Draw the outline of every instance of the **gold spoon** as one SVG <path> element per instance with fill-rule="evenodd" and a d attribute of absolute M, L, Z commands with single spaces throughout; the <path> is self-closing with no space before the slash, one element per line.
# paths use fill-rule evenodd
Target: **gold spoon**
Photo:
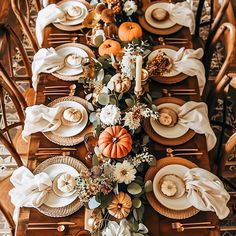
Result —
<path fill-rule="evenodd" d="M 57 227 L 29 227 L 28 230 L 49 230 L 47 229 L 55 230 L 55 229 L 59 232 L 63 232 L 65 229 L 66 228 L 65 225 L 60 225 Z"/>
<path fill-rule="evenodd" d="M 195 152 L 196 150 L 196 152 L 200 150 L 198 149 L 191 149 L 185 148 L 187 149 L 180 149 L 182 148 L 178 149 L 167 148 L 166 151 L 168 153 L 173 153 L 174 151 L 178 151 L 183 152 L 188 151 Z"/>

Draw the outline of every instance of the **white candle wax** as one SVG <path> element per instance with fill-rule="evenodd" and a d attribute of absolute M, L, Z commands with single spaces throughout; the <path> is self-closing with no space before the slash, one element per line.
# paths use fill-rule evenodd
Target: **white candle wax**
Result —
<path fill-rule="evenodd" d="M 136 78 L 135 91 L 138 92 L 142 91 L 141 81 L 142 69 L 142 56 L 138 55 L 136 58 Z"/>

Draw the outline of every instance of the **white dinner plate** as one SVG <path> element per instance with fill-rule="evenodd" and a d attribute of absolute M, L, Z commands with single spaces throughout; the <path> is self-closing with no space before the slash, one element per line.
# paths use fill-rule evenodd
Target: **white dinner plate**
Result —
<path fill-rule="evenodd" d="M 190 129 L 178 123 L 174 126 L 172 127 L 168 127 L 161 124 L 160 124 L 158 120 L 155 120 L 151 118 L 150 121 L 152 127 L 155 132 L 161 136 L 167 138 L 178 138 L 184 135 Z M 173 109 L 178 115 L 178 109 L 181 106 L 173 103 L 164 103 L 157 106 L 158 110 L 165 107 Z"/>
<path fill-rule="evenodd" d="M 57 49 L 57 48 L 55 49 L 59 55 L 64 57 L 66 59 L 67 56 L 71 54 L 75 54 L 83 58 L 87 58 L 88 56 L 87 52 L 84 50 L 78 47 L 66 46 L 68 47 L 64 47 Z M 84 72 L 82 67 L 74 68 L 69 67 L 65 62 L 65 66 L 59 70 L 57 70 L 57 73 L 61 75 L 69 76 L 78 75 Z"/>
<path fill-rule="evenodd" d="M 52 133 L 61 137 L 72 137 L 78 134 L 83 131 L 84 127 L 85 128 L 88 121 L 88 115 L 86 109 L 80 103 L 72 101 L 63 101 L 54 105 L 53 107 L 59 107 L 68 108 L 70 107 L 78 109 L 82 112 L 83 116 L 83 120 L 77 125 L 73 126 L 67 126 L 62 124 L 59 128 L 53 131 L 52 132 Z"/>
<path fill-rule="evenodd" d="M 70 1 L 64 1 L 60 2 L 57 4 L 63 11 L 67 12 L 68 8 L 71 6 L 77 6 L 81 8 L 81 14 L 79 14 L 76 18 L 72 20 L 68 19 L 65 21 L 58 22 L 60 23 L 58 24 L 65 25 L 76 25 L 81 24 L 86 17 L 88 13 L 88 11 L 85 5 L 82 3 L 78 1 L 72 1 L 68 0 Z"/>
<path fill-rule="evenodd" d="M 175 57 L 176 53 L 176 51 L 172 49 L 168 48 L 160 48 L 150 53 L 148 57 L 148 61 L 149 61 L 156 57 L 158 53 L 163 52 L 168 56 L 173 59 Z M 172 77 L 177 75 L 181 73 L 181 72 L 178 71 L 174 69 L 174 65 L 169 72 L 164 72 L 162 75 L 162 77 Z"/>
<path fill-rule="evenodd" d="M 167 29 L 172 27 L 177 24 L 174 22 L 169 18 L 163 21 L 158 21 L 152 18 L 151 14 L 153 10 L 157 9 L 155 8 L 160 8 L 166 10 L 168 9 L 168 4 L 170 3 L 156 3 L 151 5 L 146 9 L 145 14 L 145 18 L 148 24 L 155 28 L 160 29 Z"/>
<path fill-rule="evenodd" d="M 184 178 L 185 173 L 190 169 L 182 165 L 176 164 L 171 164 L 173 165 L 168 165 L 160 169 L 156 174 L 153 181 L 153 191 L 155 196 L 162 205 L 170 209 L 175 210 L 184 210 L 192 206 L 190 202 L 187 199 L 187 193 L 185 192 L 181 197 L 177 198 L 173 198 L 167 197 L 161 192 L 160 187 L 159 181 L 165 176 L 169 174 L 173 174 L 177 176 L 181 179 L 183 180 Z M 176 186 L 178 187 L 176 188 L 180 187 L 182 186 Z"/>
<path fill-rule="evenodd" d="M 54 164 L 50 165 L 43 170 L 43 172 L 47 173 L 52 181 L 61 173 L 65 172 L 70 174 L 74 177 L 76 177 L 79 175 L 78 171 L 74 168 L 68 165 L 64 164 Z M 69 196 L 65 197 L 59 197 L 54 191 L 50 191 L 50 192 L 48 195 L 47 201 L 44 203 L 45 205 L 53 208 L 62 207 L 66 206 L 73 202 L 77 197 L 77 194 L 75 193 Z"/>

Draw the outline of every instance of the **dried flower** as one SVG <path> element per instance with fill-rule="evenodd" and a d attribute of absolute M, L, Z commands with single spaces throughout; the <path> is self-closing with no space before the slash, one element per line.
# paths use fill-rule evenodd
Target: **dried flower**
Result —
<path fill-rule="evenodd" d="M 83 24 L 84 27 L 89 28 L 94 28 L 96 26 L 100 19 L 100 15 L 98 14 L 94 11 L 93 11 L 89 13 L 84 20 L 82 24 Z"/>
<path fill-rule="evenodd" d="M 101 14 L 104 9 L 106 9 L 106 8 L 105 4 L 101 3 L 97 4 L 97 5 L 95 9 L 95 11 L 97 14 Z"/>
<path fill-rule="evenodd" d="M 121 114 L 120 109 L 115 105 L 106 105 L 106 106 L 102 108 L 100 115 L 100 118 L 101 122 L 105 124 L 106 125 L 114 125 L 120 120 Z"/>
<path fill-rule="evenodd" d="M 105 9 L 104 11 L 103 9 L 101 16 L 101 20 L 102 20 L 106 23 L 112 23 L 112 22 L 114 19 L 114 14 L 112 10 L 110 9 Z"/>
<path fill-rule="evenodd" d="M 114 173 L 114 177 L 117 182 L 119 183 L 123 183 L 128 184 L 132 182 L 135 178 L 136 170 L 133 165 L 128 162 L 126 160 L 122 162 L 124 163 L 117 163 L 115 167 Z"/>
<path fill-rule="evenodd" d="M 137 11 L 138 8 L 135 2 L 136 1 L 129 0 L 125 2 L 123 8 L 123 10 L 126 14 L 128 16 L 132 15 L 133 13 Z"/>
<path fill-rule="evenodd" d="M 123 56 L 120 64 L 121 68 L 121 73 L 125 76 L 123 77 L 128 77 L 131 81 L 135 76 L 135 57 L 131 54 L 129 52 L 125 52 L 125 54 Z"/>

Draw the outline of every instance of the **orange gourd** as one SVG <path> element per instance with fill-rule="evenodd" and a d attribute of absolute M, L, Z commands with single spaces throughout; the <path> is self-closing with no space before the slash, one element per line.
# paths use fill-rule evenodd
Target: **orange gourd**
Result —
<path fill-rule="evenodd" d="M 121 24 L 118 30 L 118 35 L 121 41 L 128 42 L 129 42 L 136 38 L 140 38 L 142 35 L 142 30 L 138 23 L 131 22 L 125 22 Z"/>
<path fill-rule="evenodd" d="M 121 50 L 121 46 L 120 43 L 114 40 L 113 40 L 107 39 L 109 40 L 105 40 L 99 47 L 98 51 L 100 56 L 107 55 L 111 55 L 112 53 L 115 57 Z"/>
<path fill-rule="evenodd" d="M 100 135 L 98 141 L 98 145 L 101 152 L 104 156 L 112 158 L 120 158 L 124 157 L 131 151 L 132 147 L 132 139 L 130 135 L 126 129 L 121 126 L 110 126 L 112 127 L 107 127 Z"/>
<path fill-rule="evenodd" d="M 130 196 L 126 193 L 122 192 L 118 192 L 120 193 L 116 196 L 114 194 L 112 200 L 107 209 L 108 209 L 109 214 L 113 216 L 118 219 L 122 219 L 127 217 L 129 215 L 131 207 L 132 207 L 132 202 Z"/>

